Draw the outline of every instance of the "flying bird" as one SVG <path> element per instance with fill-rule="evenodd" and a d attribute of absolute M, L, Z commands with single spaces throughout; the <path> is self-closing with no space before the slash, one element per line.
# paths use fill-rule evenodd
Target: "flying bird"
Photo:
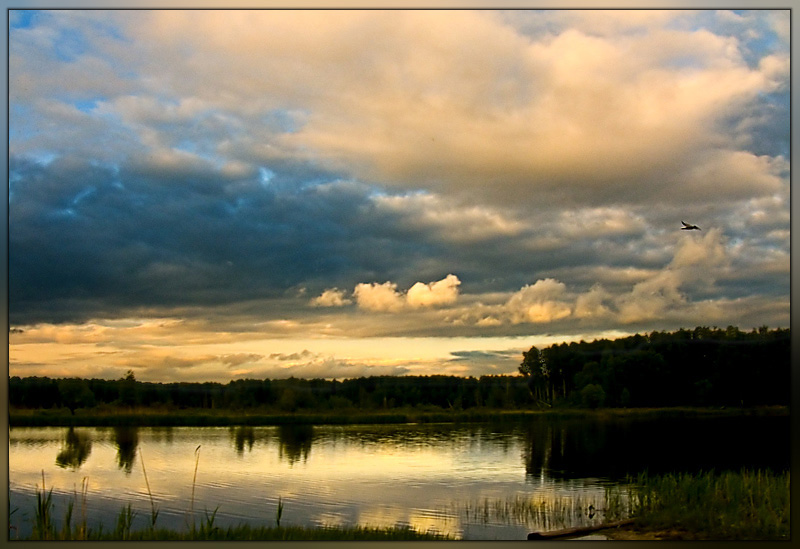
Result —
<path fill-rule="evenodd" d="M 682 230 L 701 230 L 700 227 L 699 227 L 695 225 L 689 224 L 683 221 L 680 222 L 684 225 L 681 229 Z"/>

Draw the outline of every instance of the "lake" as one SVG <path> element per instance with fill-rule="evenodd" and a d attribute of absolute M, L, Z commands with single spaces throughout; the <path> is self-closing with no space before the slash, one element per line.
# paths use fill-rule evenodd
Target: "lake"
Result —
<path fill-rule="evenodd" d="M 673 419 L 600 418 L 560 419 L 543 416 L 523 421 L 471 424 L 435 424 L 243 427 L 10 428 L 9 433 L 9 482 L 10 522 L 20 536 L 29 535 L 43 470 L 47 489 L 53 488 L 56 519 L 62 520 L 68 499 L 76 499 L 73 522 L 80 520 L 82 482 L 86 487 L 85 510 L 89 527 L 113 531 L 120 509 L 130 503 L 135 513 L 134 528 L 149 525 L 151 509 L 147 483 L 159 511 L 156 526 L 182 529 L 216 511 L 215 525 L 224 526 L 247 522 L 259 525 L 275 525 L 279 497 L 283 505 L 281 526 L 353 525 L 378 526 L 408 525 L 420 531 L 434 530 L 462 539 L 525 539 L 526 533 L 602 522 L 605 491 L 608 486 L 624 485 L 628 474 L 751 468 L 789 470 L 790 417 L 720 417 Z"/>

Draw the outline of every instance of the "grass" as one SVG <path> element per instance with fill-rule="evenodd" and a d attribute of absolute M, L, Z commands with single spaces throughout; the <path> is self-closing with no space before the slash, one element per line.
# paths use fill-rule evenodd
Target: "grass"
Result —
<path fill-rule="evenodd" d="M 627 486 L 608 487 L 604 495 L 597 497 L 578 495 L 516 495 L 504 499 L 494 498 L 460 505 L 459 510 L 468 521 L 490 523 L 525 524 L 533 531 L 544 532 L 582 526 L 592 526 L 627 518 L 634 518 L 636 530 L 645 531 L 675 531 L 684 539 L 741 540 L 787 540 L 790 532 L 790 473 L 743 469 L 738 471 L 686 473 L 651 476 L 645 473 L 629 479 Z"/>
<path fill-rule="evenodd" d="M 644 531 L 670 530 L 683 532 L 682 537 L 692 539 L 737 540 L 788 540 L 790 532 L 790 473 L 743 469 L 739 471 L 681 473 L 650 476 L 646 472 L 628 480 L 627 485 L 608 487 L 602 497 L 574 495 L 541 497 L 518 495 L 512 497 L 465 504 L 459 510 L 471 521 L 518 523 L 543 531 L 597 524 L 633 516 L 637 528 Z M 158 512 L 150 487 L 141 452 L 140 457 L 151 508 L 150 525 L 142 530 L 132 530 L 134 513 L 130 504 L 121 509 L 113 531 L 91 530 L 86 523 L 87 477 L 82 480 L 80 499 L 76 490 L 73 499 L 69 501 L 59 530 L 54 519 L 52 486 L 48 491 L 43 470 L 41 489 L 36 486 L 36 504 L 31 539 L 38 540 L 418 540 L 451 539 L 436 533 L 420 533 L 409 527 L 372 528 L 364 526 L 281 527 L 284 503 L 279 495 L 274 527 L 241 525 L 224 528 L 214 525 L 218 508 L 197 524 L 194 515 L 194 493 L 200 454 L 197 446 L 190 507 L 191 523 L 184 532 L 156 527 Z M 72 520 L 76 502 L 81 504 L 81 521 L 73 526 Z M 9 523 L 16 510 L 9 513 Z M 19 532 L 12 524 L 10 531 Z"/>
<path fill-rule="evenodd" d="M 690 538 L 724 540 L 789 540 L 790 528 L 790 473 L 743 469 L 738 471 L 686 473 L 651 476 L 643 474 L 632 480 L 628 499 L 629 513 L 636 518 L 636 527 L 645 530 L 677 530 L 685 532 Z"/>
<path fill-rule="evenodd" d="M 419 532 L 408 526 L 384 527 L 354 526 L 325 526 L 319 527 L 279 526 L 284 505 L 280 497 L 275 527 L 243 524 L 223 528 L 215 525 L 217 509 L 210 513 L 206 510 L 204 518 L 197 523 L 192 515 L 192 524 L 185 530 L 156 528 L 157 510 L 146 478 L 151 507 L 150 523 L 147 528 L 135 530 L 132 527 L 135 514 L 130 503 L 124 506 L 117 516 L 115 527 L 112 531 L 105 531 L 101 524 L 96 530 L 87 527 L 85 517 L 86 493 L 89 485 L 86 478 L 82 484 L 80 501 L 83 512 L 83 519 L 80 524 L 72 525 L 72 518 L 77 494 L 68 502 L 60 530 L 56 528 L 52 495 L 53 488 L 46 489 L 44 471 L 42 471 L 42 488 L 37 487 L 37 499 L 31 540 L 80 540 L 84 541 L 153 540 L 358 540 L 445 540 L 453 538 L 433 532 Z M 10 531 L 18 532 L 17 527 L 11 524 Z M 17 510 L 9 512 L 9 521 Z M 17 537 L 8 539 L 26 539 Z"/>
<path fill-rule="evenodd" d="M 607 517 L 611 512 L 602 496 L 598 498 L 580 495 L 556 495 L 550 494 L 545 497 L 536 494 L 528 495 L 518 494 L 504 499 L 498 498 L 485 498 L 480 501 L 461 504 L 460 510 L 466 520 L 471 522 L 517 524 L 525 524 L 530 530 L 543 532 L 581 526 L 593 525 L 616 519 Z"/>
<path fill-rule="evenodd" d="M 272 425 L 303 424 L 382 424 L 480 422 L 524 419 L 539 416 L 570 418 L 593 417 L 695 417 L 703 415 L 788 415 L 788 407 L 776 406 L 745 409 L 729 408 L 608 408 L 595 410 L 563 408 L 543 410 L 508 410 L 485 408 L 474 408 L 466 410 L 446 410 L 433 407 L 424 408 L 403 408 L 381 411 L 352 409 L 344 411 L 325 412 L 301 411 L 293 413 L 264 410 L 248 410 L 244 411 L 195 409 L 173 410 L 143 408 L 131 410 L 99 409 L 78 409 L 74 416 L 66 409 L 43 409 L 37 410 L 9 409 L 9 426 L 189 426 Z"/>
<path fill-rule="evenodd" d="M 248 541 L 293 540 L 356 540 L 388 541 L 393 540 L 445 540 L 450 538 L 433 533 L 420 533 L 408 527 L 390 527 L 384 528 L 355 526 L 349 527 L 331 526 L 312 528 L 296 526 L 282 527 L 253 526 L 242 524 L 237 526 L 224 528 L 203 526 L 193 531 L 185 532 L 167 529 L 145 530 L 131 533 L 130 540 L 225 540 Z M 119 539 L 111 535 L 99 535 L 89 539 L 96 540 L 114 540 Z"/>

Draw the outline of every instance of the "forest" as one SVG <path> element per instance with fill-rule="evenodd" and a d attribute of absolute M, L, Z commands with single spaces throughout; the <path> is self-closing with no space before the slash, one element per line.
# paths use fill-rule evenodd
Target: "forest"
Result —
<path fill-rule="evenodd" d="M 13 409 L 68 409 L 73 414 L 82 409 L 112 410 L 150 408 L 169 410 L 187 409 L 262 410 L 289 413 L 307 411 L 379 410 L 418 407 L 460 410 L 479 408 L 514 410 L 567 407 L 584 408 L 621 407 L 728 406 L 788 405 L 790 401 L 790 329 L 760 327 L 747 333 L 729 325 L 726 329 L 702 327 L 636 335 L 612 340 L 604 339 L 556 344 L 539 350 L 534 346 L 522 354 L 518 375 L 489 375 L 476 378 L 441 375 L 419 376 L 375 376 L 350 379 L 241 379 L 228 382 L 166 383 L 141 382 L 131 370 L 117 380 L 9 376 L 9 406 Z"/>

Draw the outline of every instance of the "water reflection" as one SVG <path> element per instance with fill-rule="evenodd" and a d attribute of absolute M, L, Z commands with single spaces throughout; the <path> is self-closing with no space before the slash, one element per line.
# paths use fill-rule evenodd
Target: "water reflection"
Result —
<path fill-rule="evenodd" d="M 144 521 L 151 507 L 142 474 L 130 475 L 141 454 L 147 454 L 148 480 L 158 497 L 159 525 L 183 527 L 187 509 L 220 509 L 215 525 L 274 524 L 277 496 L 287 503 L 282 520 L 288 525 L 340 524 L 383 525 L 408 524 L 419 530 L 435 529 L 468 539 L 523 539 L 528 531 L 585 525 L 606 517 L 591 510 L 601 509 L 607 485 L 624 484 L 625 474 L 710 467 L 789 469 L 789 416 L 781 418 L 683 419 L 670 421 L 613 419 L 605 420 L 540 418 L 524 421 L 454 425 L 450 424 L 325 426 L 156 428 L 21 428 L 9 430 L 9 495 L 11 508 L 20 508 L 14 519 L 32 524 L 36 487 L 45 469 L 48 484 L 65 493 L 87 476 L 91 480 L 89 521 L 113 530 L 118 509 L 132 501 Z M 195 477 L 199 444 L 202 448 L 202 459 Z"/>
<path fill-rule="evenodd" d="M 136 458 L 139 441 L 139 428 L 132 426 L 119 426 L 113 428 L 114 434 L 114 442 L 118 447 L 117 457 L 118 467 L 124 470 L 128 476 L 131 472 Z"/>
<path fill-rule="evenodd" d="M 286 459 L 291 467 L 301 459 L 306 462 L 311 449 L 314 432 L 312 425 L 281 425 L 278 429 L 279 451 L 279 459 Z"/>
<path fill-rule="evenodd" d="M 75 431 L 74 427 L 69 427 L 65 437 L 64 445 L 56 457 L 56 463 L 59 467 L 77 470 L 86 460 L 91 453 L 92 445 L 92 441 L 88 435 Z"/>
<path fill-rule="evenodd" d="M 255 441 L 255 433 L 253 427 L 243 426 L 231 428 L 231 434 L 234 441 L 234 446 L 238 455 L 243 456 L 245 445 L 247 445 L 248 452 L 252 451 L 253 445 Z"/>

